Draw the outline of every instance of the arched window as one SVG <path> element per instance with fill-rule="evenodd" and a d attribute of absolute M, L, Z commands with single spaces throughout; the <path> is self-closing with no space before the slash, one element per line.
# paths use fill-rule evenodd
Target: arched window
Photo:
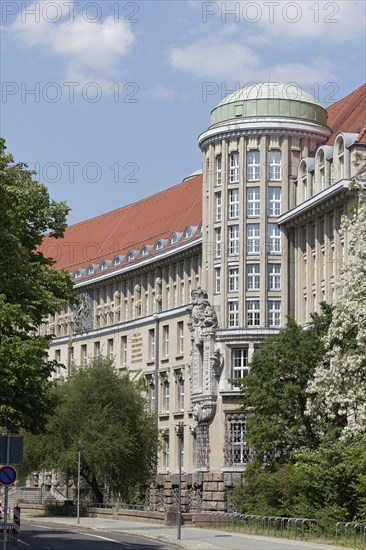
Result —
<path fill-rule="evenodd" d="M 184 234 L 184 238 L 187 239 L 191 237 L 192 237 L 193 232 L 191 227 L 189 226 L 185 229 Z"/>
<path fill-rule="evenodd" d="M 80 278 L 82 274 L 81 270 L 76 270 L 74 273 L 74 278 L 76 279 Z"/>
<path fill-rule="evenodd" d="M 89 275 L 94 274 L 95 270 L 95 266 L 93 264 L 89 265 L 89 266 L 87 270 L 87 274 Z"/>
<path fill-rule="evenodd" d="M 107 269 L 108 265 L 109 264 L 105 261 L 102 261 L 100 265 L 101 272 L 102 271 L 103 271 Z"/>
<path fill-rule="evenodd" d="M 163 244 L 161 240 L 160 240 L 156 242 L 155 246 L 155 250 L 157 251 L 162 249 L 163 248 Z"/>
<path fill-rule="evenodd" d="M 170 244 L 175 244 L 177 241 L 178 240 L 177 233 L 173 232 L 175 233 L 172 233 L 169 240 Z"/>
<path fill-rule="evenodd" d="M 127 255 L 127 259 L 126 257 L 127 262 L 132 261 L 134 257 L 134 251 L 129 251 Z"/>
<path fill-rule="evenodd" d="M 121 261 L 121 257 L 119 256 L 115 256 L 113 262 L 113 266 L 117 266 L 120 265 Z"/>
<path fill-rule="evenodd" d="M 149 251 L 147 246 L 146 245 L 142 247 L 141 251 L 141 255 L 142 257 L 147 256 Z"/>

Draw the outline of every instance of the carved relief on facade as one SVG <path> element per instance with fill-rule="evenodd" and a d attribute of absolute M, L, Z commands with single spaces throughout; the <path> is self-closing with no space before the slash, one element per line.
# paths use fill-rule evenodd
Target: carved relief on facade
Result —
<path fill-rule="evenodd" d="M 199 288 L 192 291 L 192 301 L 190 318 L 188 324 L 191 334 L 191 349 L 189 369 L 191 397 L 193 416 L 196 422 L 210 422 L 213 418 L 216 412 L 217 390 L 217 378 L 221 373 L 223 363 L 223 359 L 219 349 L 215 345 L 215 335 L 218 324 L 217 316 L 214 309 L 210 303 L 206 292 Z"/>
<path fill-rule="evenodd" d="M 86 291 L 78 294 L 78 303 L 74 305 L 73 315 L 74 333 L 85 333 L 93 329 L 93 295 L 92 291 Z"/>

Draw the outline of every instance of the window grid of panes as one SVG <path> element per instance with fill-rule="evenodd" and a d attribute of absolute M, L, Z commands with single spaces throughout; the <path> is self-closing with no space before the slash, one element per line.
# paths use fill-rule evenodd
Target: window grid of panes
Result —
<path fill-rule="evenodd" d="M 242 379 L 247 374 L 248 370 L 248 348 L 238 348 L 232 350 L 232 375 L 234 379 Z"/>
<path fill-rule="evenodd" d="M 271 253 L 280 253 L 281 251 L 281 238 L 280 229 L 278 225 L 276 224 L 268 224 L 268 252 Z"/>
<path fill-rule="evenodd" d="M 239 287 L 239 267 L 230 267 L 229 270 L 229 291 L 232 292 L 234 291 L 238 291 Z"/>
<path fill-rule="evenodd" d="M 215 194 L 215 220 L 216 222 L 220 222 L 222 218 L 222 197 L 221 192 Z"/>
<path fill-rule="evenodd" d="M 239 304 L 238 300 L 231 300 L 228 302 L 229 310 L 229 327 L 238 327 L 239 325 L 239 316 L 238 318 L 239 312 Z"/>
<path fill-rule="evenodd" d="M 268 301 L 268 326 L 271 327 L 275 327 L 280 326 L 281 312 L 281 301 L 277 299 L 271 299 L 269 300 Z"/>
<path fill-rule="evenodd" d="M 222 182 L 222 159 L 221 155 L 218 155 L 216 158 L 216 184 L 217 186 L 221 186 Z"/>
<path fill-rule="evenodd" d="M 269 263 L 268 266 L 268 289 L 271 290 L 280 290 L 281 288 L 281 264 L 279 263 Z"/>
<path fill-rule="evenodd" d="M 247 188 L 247 216 L 250 217 L 258 217 L 260 214 L 260 188 L 258 187 Z"/>
<path fill-rule="evenodd" d="M 247 180 L 250 181 L 256 181 L 260 179 L 260 152 L 258 151 L 249 151 L 247 154 Z"/>
<path fill-rule="evenodd" d="M 238 255 L 239 253 L 239 226 L 237 225 L 231 225 L 233 226 L 229 226 L 229 255 L 233 256 L 234 255 Z"/>
<path fill-rule="evenodd" d="M 233 189 L 229 191 L 229 217 L 230 219 L 234 219 L 239 217 L 239 190 L 237 189 Z"/>
<path fill-rule="evenodd" d="M 216 257 L 220 257 L 221 255 L 221 228 L 216 228 L 215 231 L 215 255 Z"/>
<path fill-rule="evenodd" d="M 269 181 L 281 181 L 281 151 L 269 151 L 267 158 L 267 169 L 268 167 L 267 176 Z"/>
<path fill-rule="evenodd" d="M 268 190 L 268 216 L 276 217 L 280 215 L 281 213 L 281 188 L 277 187 L 269 187 Z"/>
<path fill-rule="evenodd" d="M 247 300 L 247 325 L 250 326 L 259 326 L 260 324 L 260 303 L 259 299 L 254 299 L 250 300 Z"/>
<path fill-rule="evenodd" d="M 247 254 L 258 254 L 260 251 L 260 224 L 247 224 Z"/>
<path fill-rule="evenodd" d="M 221 294 L 221 267 L 216 267 L 215 270 L 215 293 L 219 294 L 220 292 Z"/>
<path fill-rule="evenodd" d="M 247 266 L 247 290 L 259 290 L 260 286 L 260 264 L 258 263 L 248 263 Z"/>
<path fill-rule="evenodd" d="M 239 181 L 239 153 L 235 152 L 237 153 L 231 153 L 230 158 L 230 169 L 229 182 L 232 183 L 238 183 Z"/>

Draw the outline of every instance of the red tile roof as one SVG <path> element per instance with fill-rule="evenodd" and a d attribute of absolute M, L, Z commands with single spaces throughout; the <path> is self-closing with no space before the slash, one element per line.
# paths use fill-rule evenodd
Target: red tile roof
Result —
<path fill-rule="evenodd" d="M 65 232 L 63 239 L 56 240 L 46 235 L 41 249 L 44 254 L 56 258 L 56 268 L 65 268 L 72 272 L 79 268 L 86 268 L 93 263 L 98 264 L 105 259 L 112 260 L 117 255 L 125 255 L 128 251 L 141 248 L 143 244 L 153 244 L 159 239 L 166 239 L 174 232 L 181 232 L 188 226 L 198 226 L 202 219 L 202 174 L 189 179 L 182 183 L 139 201 L 99 216 L 68 227 Z"/>
<path fill-rule="evenodd" d="M 337 134 L 341 132 L 355 133 L 359 133 L 359 138 L 356 140 L 362 143 L 366 143 L 365 133 L 366 121 L 366 84 L 363 84 L 349 95 L 332 105 L 327 109 L 328 117 L 328 125 L 333 132 L 327 141 L 327 145 L 333 145 Z"/>

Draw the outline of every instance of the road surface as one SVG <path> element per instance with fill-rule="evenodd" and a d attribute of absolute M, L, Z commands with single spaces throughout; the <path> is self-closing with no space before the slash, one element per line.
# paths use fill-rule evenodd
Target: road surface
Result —
<path fill-rule="evenodd" d="M 18 540 L 18 550 L 22 549 L 37 550 L 118 550 L 118 548 L 129 550 L 171 550 L 176 547 L 163 542 L 152 541 L 127 534 L 113 533 L 100 531 L 96 532 L 90 531 L 84 528 L 64 528 L 57 525 L 43 525 L 26 523 L 22 523 L 20 536 Z M 12 544 L 8 543 L 7 550 L 11 550 L 16 547 Z M 3 545 L 1 540 L 0 547 Z"/>

